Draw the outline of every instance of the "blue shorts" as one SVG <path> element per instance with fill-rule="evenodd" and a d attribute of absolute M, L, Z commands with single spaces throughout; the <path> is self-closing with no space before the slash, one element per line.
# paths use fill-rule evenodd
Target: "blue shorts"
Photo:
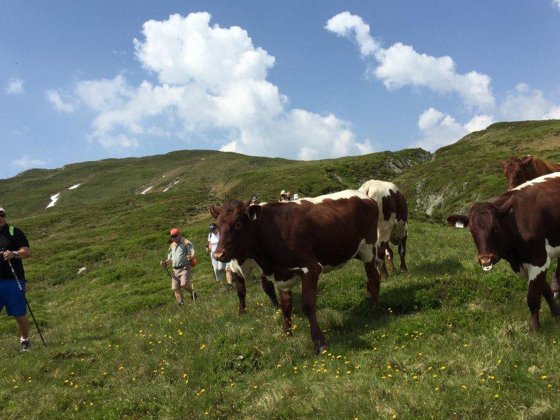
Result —
<path fill-rule="evenodd" d="M 5 306 L 9 316 L 17 317 L 26 315 L 26 302 L 23 293 L 20 291 L 16 280 L 11 279 L 9 280 L 0 280 L 0 312 Z M 24 292 L 25 292 L 25 280 L 19 280 Z"/>

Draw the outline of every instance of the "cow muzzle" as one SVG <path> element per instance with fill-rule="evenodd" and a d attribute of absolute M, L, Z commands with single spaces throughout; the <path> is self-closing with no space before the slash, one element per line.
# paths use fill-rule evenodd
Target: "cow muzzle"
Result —
<path fill-rule="evenodd" d="M 491 256 L 479 256 L 479 262 L 482 267 L 483 270 L 485 271 L 489 271 L 493 268 L 493 264 L 494 258 Z"/>
<path fill-rule="evenodd" d="M 226 262 L 228 260 L 225 258 L 225 254 L 223 250 L 216 250 L 213 255 L 215 259 L 222 262 Z"/>

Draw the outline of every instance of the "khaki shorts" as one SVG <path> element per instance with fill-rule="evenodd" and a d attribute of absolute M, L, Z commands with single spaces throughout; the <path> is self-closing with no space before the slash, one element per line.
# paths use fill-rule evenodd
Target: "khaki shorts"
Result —
<path fill-rule="evenodd" d="M 191 279 L 192 275 L 190 266 L 186 266 L 181 268 L 173 268 L 173 275 L 171 285 L 172 290 L 176 290 L 182 287 L 186 287 L 187 289 L 192 288 L 191 283 Z"/>

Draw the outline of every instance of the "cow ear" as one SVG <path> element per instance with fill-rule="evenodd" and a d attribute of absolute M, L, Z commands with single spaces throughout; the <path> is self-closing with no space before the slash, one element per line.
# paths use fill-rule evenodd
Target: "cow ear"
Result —
<path fill-rule="evenodd" d="M 466 228 L 469 224 L 469 217 L 464 215 L 452 215 L 447 218 L 447 223 L 451 226 L 458 228 Z"/>
<path fill-rule="evenodd" d="M 247 210 L 247 214 L 250 220 L 256 220 L 260 217 L 262 209 L 261 205 L 255 204 L 254 204 L 249 206 Z"/>
<path fill-rule="evenodd" d="M 500 215 L 506 215 L 513 211 L 513 200 L 511 199 L 509 199 L 501 205 L 496 207 Z"/>
<path fill-rule="evenodd" d="M 533 156 L 531 155 L 526 155 L 528 156 L 524 156 L 522 159 L 523 164 L 527 164 L 531 162 L 533 158 Z"/>
<path fill-rule="evenodd" d="M 223 208 L 216 205 L 214 204 L 212 204 L 209 206 L 209 210 L 213 218 L 217 219 Z"/>

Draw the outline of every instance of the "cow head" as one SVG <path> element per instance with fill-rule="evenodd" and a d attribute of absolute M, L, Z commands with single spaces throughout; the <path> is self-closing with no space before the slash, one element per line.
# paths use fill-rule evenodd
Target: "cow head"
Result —
<path fill-rule="evenodd" d="M 242 261 L 249 257 L 253 245 L 255 234 L 255 222 L 260 216 L 262 209 L 260 205 L 251 203 L 250 201 L 242 202 L 236 200 L 232 200 L 227 202 L 221 207 L 214 205 L 210 205 L 210 212 L 217 221 L 220 237 L 216 250 L 214 254 L 215 258 L 221 261 L 228 261 L 232 259 L 236 259 Z"/>
<path fill-rule="evenodd" d="M 472 236 L 478 251 L 478 260 L 484 271 L 489 271 L 503 256 L 503 247 L 506 242 L 504 217 L 510 212 L 511 204 L 507 202 L 500 206 L 489 203 L 476 203 L 470 210 L 468 216 L 460 215 L 452 215 L 447 218 L 447 223 L 458 228 L 469 227 Z"/>
<path fill-rule="evenodd" d="M 508 191 L 526 182 L 531 179 L 527 172 L 527 167 L 531 164 L 532 156 L 526 156 L 522 158 L 515 157 L 511 157 L 506 161 L 501 163 L 504 173 L 508 180 Z"/>

